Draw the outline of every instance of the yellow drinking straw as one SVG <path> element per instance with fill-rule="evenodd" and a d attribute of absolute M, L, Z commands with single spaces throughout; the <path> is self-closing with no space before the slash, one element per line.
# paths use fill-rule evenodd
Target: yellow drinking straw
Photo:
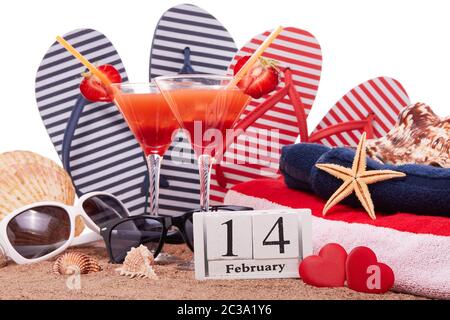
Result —
<path fill-rule="evenodd" d="M 56 39 L 59 44 L 60 44 L 69 52 L 75 57 L 94 75 L 106 86 L 110 86 L 112 84 L 111 82 L 106 75 L 105 75 L 99 70 L 91 63 L 80 53 L 71 45 L 63 38 L 61 36 L 57 36 Z"/>
<path fill-rule="evenodd" d="M 234 87 L 244 76 L 250 69 L 257 60 L 278 36 L 283 30 L 283 26 L 280 26 L 274 30 L 265 40 L 253 54 L 242 67 L 235 76 L 233 81 L 229 84 Z"/>

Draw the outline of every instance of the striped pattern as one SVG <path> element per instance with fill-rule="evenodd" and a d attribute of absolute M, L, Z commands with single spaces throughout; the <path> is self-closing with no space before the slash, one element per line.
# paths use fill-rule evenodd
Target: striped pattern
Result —
<path fill-rule="evenodd" d="M 92 103 L 85 106 L 75 133 L 70 154 L 71 176 L 79 196 L 92 191 L 103 191 L 112 193 L 123 201 L 132 214 L 139 214 L 143 213 L 145 198 L 141 193 L 141 188 L 146 170 L 146 166 L 141 149 L 115 105 L 111 103 Z M 49 135 L 60 157 L 64 132 L 72 110 L 80 94 L 79 87 L 81 80 L 81 73 L 86 70 L 74 57 L 61 46 L 55 42 L 50 48 L 44 58 L 38 70 L 36 78 L 36 99 L 40 114 Z M 97 65 L 110 64 L 119 70 L 124 81 L 128 81 L 125 69 L 119 56 L 112 44 L 103 34 L 91 29 L 78 29 L 67 34 L 63 37 L 92 62 Z"/>
<path fill-rule="evenodd" d="M 252 206 L 256 210 L 304 208 L 306 202 L 313 212 L 312 223 L 314 232 L 312 236 L 313 250 L 316 254 L 326 243 L 339 243 L 349 252 L 357 246 L 368 246 L 377 254 L 379 261 L 383 261 L 391 266 L 395 274 L 395 290 L 407 293 L 441 299 L 450 299 L 450 257 L 448 253 L 450 246 L 450 225 L 447 218 L 428 216 L 420 216 L 408 213 L 399 213 L 387 215 L 377 214 L 377 220 L 373 221 L 367 218 L 360 219 L 365 216 L 364 209 L 355 209 L 341 205 L 341 209 L 329 216 L 323 218 L 321 212 L 325 201 L 318 200 L 311 194 L 287 188 L 283 181 L 258 180 L 240 185 L 227 192 L 226 201 L 238 205 Z"/>
<path fill-rule="evenodd" d="M 159 21 L 154 34 L 150 60 L 150 78 L 162 75 L 177 75 L 183 65 L 183 50 L 189 46 L 191 53 L 191 64 L 197 73 L 216 74 L 220 75 L 225 74 L 229 65 L 237 50 L 234 41 L 225 28 L 211 15 L 202 9 L 192 5 L 184 4 L 172 8 L 165 12 Z"/>
<path fill-rule="evenodd" d="M 313 132 L 313 134 L 318 131 L 336 124 L 349 121 L 364 120 L 370 113 L 374 113 L 373 130 L 375 139 L 386 135 L 396 122 L 400 110 L 410 104 L 408 96 L 406 92 L 400 83 L 394 79 L 386 77 L 379 77 L 361 84 L 353 89 L 334 105 L 325 117 L 321 121 Z M 322 139 L 319 142 L 330 147 L 339 146 L 356 146 L 360 139 L 363 130 L 354 130 L 347 132 L 338 133 Z"/>
<path fill-rule="evenodd" d="M 191 49 L 191 64 L 197 73 L 215 74 L 222 75 L 227 74 L 227 69 L 237 50 L 234 41 L 222 24 L 204 10 L 193 5 L 183 4 L 172 8 L 165 12 L 157 25 L 153 40 L 150 61 L 150 79 L 163 75 L 177 75 L 183 66 L 184 59 L 183 51 L 187 46 Z M 179 134 L 166 154 L 162 163 L 161 173 L 169 182 L 169 188 L 160 188 L 160 212 L 167 214 L 199 207 L 199 179 L 197 162 L 189 142 L 184 135 Z M 181 148 L 182 154 L 177 153 Z"/>
<path fill-rule="evenodd" d="M 228 182 L 227 188 L 247 180 L 276 175 L 278 168 L 279 159 L 282 146 L 294 143 L 299 134 L 299 129 L 296 114 L 289 97 L 285 97 L 255 122 L 252 126 L 247 129 L 247 135 L 241 135 L 227 150 L 225 157 L 226 162 L 241 160 L 242 164 L 235 164 L 223 163 L 222 170 Z M 295 89 L 298 93 L 305 107 L 306 115 L 310 111 L 316 96 L 320 79 L 322 64 L 322 57 L 320 45 L 314 36 L 306 31 L 291 27 L 284 29 L 281 33 L 264 53 L 264 57 L 279 61 L 280 68 L 288 67 L 292 70 Z M 252 54 L 271 32 L 268 31 L 259 35 L 246 44 L 236 56 L 229 70 L 230 74 L 237 59 L 243 56 Z M 212 199 L 221 203 L 226 190 L 218 185 L 213 176 L 211 189 Z M 267 99 L 268 96 L 252 101 L 242 114 L 241 119 Z M 280 88 L 284 87 L 284 78 L 280 82 Z M 279 130 L 271 133 L 268 137 L 268 131 Z M 266 146 L 269 152 L 265 150 Z"/>

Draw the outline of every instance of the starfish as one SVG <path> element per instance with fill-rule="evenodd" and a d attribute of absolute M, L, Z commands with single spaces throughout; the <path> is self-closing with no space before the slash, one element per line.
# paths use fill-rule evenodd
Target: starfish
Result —
<path fill-rule="evenodd" d="M 366 135 L 364 132 L 358 145 L 351 169 L 335 164 L 316 164 L 316 167 L 344 181 L 344 182 L 330 198 L 325 205 L 322 213 L 325 216 L 330 209 L 348 196 L 354 192 L 369 216 L 374 220 L 376 219 L 374 205 L 370 195 L 368 185 L 387 180 L 406 176 L 404 173 L 390 170 L 376 170 L 366 171 L 366 149 L 365 145 Z"/>

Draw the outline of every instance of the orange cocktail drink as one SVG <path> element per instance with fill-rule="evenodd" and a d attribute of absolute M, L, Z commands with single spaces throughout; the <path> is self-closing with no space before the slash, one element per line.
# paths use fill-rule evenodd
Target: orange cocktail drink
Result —
<path fill-rule="evenodd" d="M 233 77 L 196 74 L 192 75 L 165 76 L 154 78 L 157 84 L 180 124 L 180 126 L 188 132 L 190 141 L 198 158 L 200 185 L 200 210 L 209 212 L 209 192 L 211 168 L 217 154 L 222 152 L 222 148 L 227 140 L 227 130 L 231 129 L 250 100 L 248 95 L 237 87 Z"/>
<path fill-rule="evenodd" d="M 134 136 L 139 143 L 146 157 L 148 170 L 149 193 L 148 195 L 150 211 L 150 215 L 158 215 L 159 181 L 160 169 L 163 156 L 171 144 L 173 134 L 180 127 L 171 109 L 162 95 L 157 86 L 153 83 L 130 83 L 128 84 L 113 84 L 114 102 L 120 110 Z"/>
<path fill-rule="evenodd" d="M 163 156 L 167 150 L 171 143 L 173 133 L 179 126 L 170 108 L 164 98 L 160 93 L 124 93 L 120 92 L 115 95 L 115 100 L 119 107 L 131 130 L 144 151 L 145 155 L 156 154 Z"/>
<path fill-rule="evenodd" d="M 180 122 L 181 126 L 188 132 L 189 138 L 197 155 L 201 155 L 206 153 L 213 155 L 221 151 L 222 146 L 225 142 L 227 130 L 231 129 L 242 111 L 243 107 L 248 102 L 248 96 L 238 89 L 229 89 L 225 88 L 211 89 L 182 89 L 174 91 L 171 95 L 173 100 L 177 103 L 178 107 L 176 112 L 177 118 L 182 119 Z"/>

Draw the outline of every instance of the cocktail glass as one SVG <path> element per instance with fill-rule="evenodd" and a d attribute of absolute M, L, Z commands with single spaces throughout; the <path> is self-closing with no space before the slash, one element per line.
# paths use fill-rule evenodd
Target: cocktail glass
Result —
<path fill-rule="evenodd" d="M 233 128 L 236 121 L 250 100 L 248 96 L 235 85 L 233 77 L 195 74 L 193 75 L 163 76 L 154 79 L 180 124 L 187 134 L 198 160 L 200 185 L 200 210 L 205 212 L 209 211 L 209 197 L 211 168 L 216 159 L 217 154 L 221 154 L 227 137 L 228 130 Z M 191 262 L 180 266 L 180 269 L 192 270 L 195 265 Z"/>
<path fill-rule="evenodd" d="M 149 179 L 149 215 L 158 215 L 159 185 L 160 169 L 163 156 L 169 147 L 172 141 L 172 136 L 179 128 L 178 122 L 168 104 L 155 83 L 127 83 L 125 84 L 113 84 L 114 96 L 114 100 L 125 119 L 130 129 L 139 143 L 145 155 L 147 163 Z M 179 261 L 181 260 L 168 254 L 163 253 L 157 256 L 158 263 L 169 263 L 173 261 Z M 156 242 L 152 248 L 152 244 L 147 244 L 152 251 L 156 248 Z"/>
<path fill-rule="evenodd" d="M 179 124 L 172 111 L 157 86 L 153 83 L 128 83 L 126 84 L 113 84 L 114 90 L 114 101 L 120 110 L 132 132 L 142 148 L 146 158 L 147 162 L 149 178 L 149 215 L 158 215 L 159 180 L 161 163 L 164 155 L 171 143 L 173 133 L 179 128 Z"/>

